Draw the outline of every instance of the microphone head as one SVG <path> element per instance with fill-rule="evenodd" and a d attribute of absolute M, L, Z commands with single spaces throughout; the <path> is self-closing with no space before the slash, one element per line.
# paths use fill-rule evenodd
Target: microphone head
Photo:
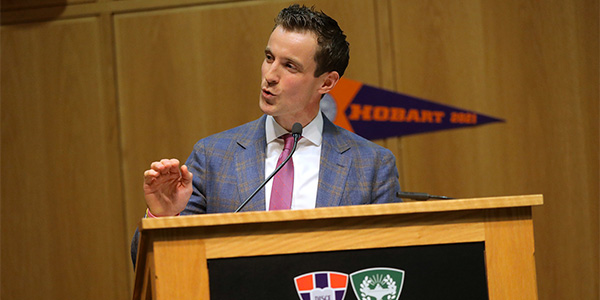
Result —
<path fill-rule="evenodd" d="M 291 130 L 292 135 L 296 136 L 296 135 L 300 136 L 302 133 L 303 128 L 301 124 L 299 123 L 295 123 L 292 127 L 292 132 Z"/>

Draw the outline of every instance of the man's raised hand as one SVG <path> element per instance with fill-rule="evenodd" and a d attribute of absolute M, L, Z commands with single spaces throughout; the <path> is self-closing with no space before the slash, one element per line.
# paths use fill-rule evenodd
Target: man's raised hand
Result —
<path fill-rule="evenodd" d="M 180 162 L 176 159 L 162 159 L 161 161 L 152 163 L 150 169 L 144 172 L 144 184 L 143 186 L 146 203 L 151 213 L 156 216 L 175 216 L 184 210 L 192 194 L 192 182 L 193 174 L 187 170 L 187 166 L 183 165 L 179 167 Z"/>

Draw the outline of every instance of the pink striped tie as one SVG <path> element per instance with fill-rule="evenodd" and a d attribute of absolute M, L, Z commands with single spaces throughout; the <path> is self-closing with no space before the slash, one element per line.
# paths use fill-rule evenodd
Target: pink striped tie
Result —
<path fill-rule="evenodd" d="M 269 210 L 282 210 L 291 208 L 294 177 L 294 170 L 293 159 L 290 159 L 278 173 L 274 175 L 270 201 Z M 284 140 L 284 148 L 279 158 L 278 157 L 277 168 L 287 157 L 291 151 L 295 140 L 291 134 L 287 134 L 282 136 Z"/>

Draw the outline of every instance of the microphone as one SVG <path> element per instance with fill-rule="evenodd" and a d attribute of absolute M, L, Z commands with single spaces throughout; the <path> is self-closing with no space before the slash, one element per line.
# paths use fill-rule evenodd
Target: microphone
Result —
<path fill-rule="evenodd" d="M 444 196 L 430 195 L 426 193 L 406 192 L 397 192 L 396 196 L 400 198 L 405 198 L 414 200 L 425 201 L 429 199 L 439 199 L 444 200 L 453 199 L 455 199 L 450 197 Z"/>
<path fill-rule="evenodd" d="M 292 127 L 292 131 L 291 133 L 294 139 L 293 148 L 288 156 L 266 179 L 243 203 L 234 211 L 236 213 L 243 209 L 250 200 L 265 186 L 268 181 L 273 178 L 285 164 L 290 160 L 296 149 L 299 140 L 302 134 L 302 125 L 299 123 L 295 123 Z"/>

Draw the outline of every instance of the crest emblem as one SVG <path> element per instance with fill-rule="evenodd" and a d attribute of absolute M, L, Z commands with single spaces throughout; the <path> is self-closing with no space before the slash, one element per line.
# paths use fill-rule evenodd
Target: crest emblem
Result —
<path fill-rule="evenodd" d="M 343 273 L 322 271 L 324 272 L 313 272 L 298 276 L 294 278 L 296 289 L 301 300 L 341 300 L 344 298 L 348 281 L 348 275 Z"/>
<path fill-rule="evenodd" d="M 405 271 L 391 268 L 370 268 L 355 272 L 350 275 L 352 287 L 358 300 L 397 300 L 399 297 L 402 289 Z"/>

